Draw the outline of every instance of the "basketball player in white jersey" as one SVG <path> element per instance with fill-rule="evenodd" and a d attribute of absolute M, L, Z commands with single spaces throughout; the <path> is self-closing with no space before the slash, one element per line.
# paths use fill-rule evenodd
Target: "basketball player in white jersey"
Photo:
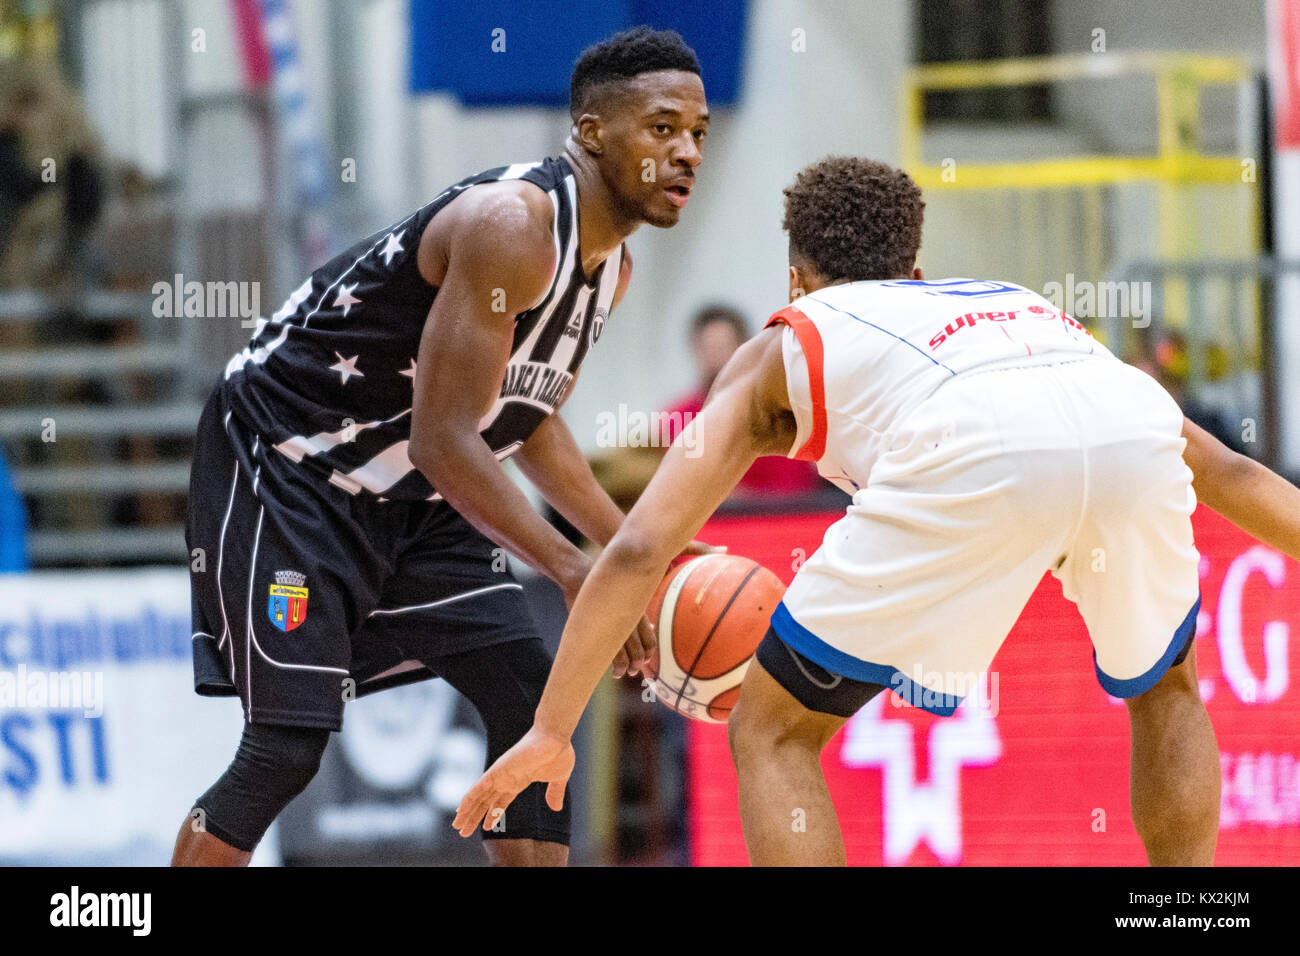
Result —
<path fill-rule="evenodd" d="M 854 495 L 852 504 L 796 575 L 749 670 L 729 722 L 745 839 L 753 864 L 843 864 L 844 844 L 818 759 L 823 747 L 855 711 L 887 686 L 926 711 L 950 715 L 961 702 L 962 686 L 917 688 L 907 675 L 968 675 L 984 673 L 1045 571 L 1051 571 L 1081 611 L 1094 645 L 1097 678 L 1106 692 L 1126 699 L 1131 725 L 1132 814 L 1151 864 L 1211 864 L 1217 835 L 1220 769 L 1216 742 L 1194 675 L 1199 563 L 1190 518 L 1198 499 L 1271 546 L 1300 559 L 1300 491 L 1262 466 L 1230 451 L 1190 422 L 1156 381 L 1118 360 L 1073 319 L 1028 289 L 1004 282 L 952 279 L 926 281 L 915 264 L 924 205 L 917 186 L 901 171 L 863 159 L 831 158 L 804 169 L 785 193 L 791 303 L 732 358 L 694 426 L 694 458 L 675 446 L 593 570 L 575 604 L 531 731 L 496 762 L 463 800 L 455 825 L 466 836 L 533 781 L 547 781 L 549 804 L 559 806 L 574 759 L 569 739 L 601 672 L 648 602 L 665 569 L 759 455 L 776 454 L 816 461 L 821 474 Z M 793 832 L 789 823 L 793 807 L 806 810 L 807 832 Z M 1106 554 L 1106 572 L 1093 571 L 1097 548 Z"/>

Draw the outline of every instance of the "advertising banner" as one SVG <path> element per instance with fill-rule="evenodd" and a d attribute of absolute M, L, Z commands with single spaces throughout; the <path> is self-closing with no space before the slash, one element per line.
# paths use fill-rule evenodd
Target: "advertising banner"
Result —
<path fill-rule="evenodd" d="M 1098 686 L 1086 627 L 1054 578 L 1047 574 L 1027 605 L 980 688 L 981 706 L 970 700 L 948 719 L 926 715 L 887 690 L 856 715 L 825 749 L 823 762 L 845 837 L 850 865 L 1141 865 L 1147 862 L 1129 810 L 1129 732 L 1126 706 Z M 1203 506 L 1193 518 L 1201 564 L 1202 606 L 1197 626 L 1197 667 L 1201 690 L 1220 746 L 1222 793 L 1218 865 L 1300 865 L 1300 575 L 1300 565 L 1246 535 Z M 747 860 L 738 817 L 735 779 L 723 727 L 690 723 L 689 800 L 691 859 L 699 865 L 743 865 Z M 715 518 L 699 536 L 766 565 L 788 582 L 839 513 Z M 952 620 L 953 640 L 961 640 L 962 620 Z"/>
<path fill-rule="evenodd" d="M 236 699 L 202 699 L 193 692 L 189 586 L 185 569 L 108 572 L 52 572 L 0 575 L 0 860 L 7 862 L 158 865 L 168 863 L 176 833 L 192 803 L 226 768 L 238 744 L 243 722 Z"/>

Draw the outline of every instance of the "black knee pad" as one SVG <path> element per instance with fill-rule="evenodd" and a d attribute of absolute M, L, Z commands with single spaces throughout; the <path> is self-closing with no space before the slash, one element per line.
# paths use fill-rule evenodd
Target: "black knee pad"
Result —
<path fill-rule="evenodd" d="M 246 723 L 236 755 L 224 775 L 196 801 L 193 813 L 200 827 L 236 849 L 251 852 L 284 807 L 305 788 L 317 772 L 330 733 L 328 729 Z"/>

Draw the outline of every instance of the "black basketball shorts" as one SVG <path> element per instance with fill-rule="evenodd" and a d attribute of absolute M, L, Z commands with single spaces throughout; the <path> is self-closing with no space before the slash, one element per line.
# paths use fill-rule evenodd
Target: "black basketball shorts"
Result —
<path fill-rule="evenodd" d="M 206 404 L 200 421 L 191 476 L 186 535 L 191 561 L 195 689 L 204 696 L 239 695 L 248 721 L 340 730 L 346 701 L 380 689 L 437 676 L 437 659 L 500 643 L 538 637 L 518 583 L 506 568 L 503 552 L 443 502 L 383 501 L 337 488 L 247 432 L 229 412 L 218 388 Z"/>

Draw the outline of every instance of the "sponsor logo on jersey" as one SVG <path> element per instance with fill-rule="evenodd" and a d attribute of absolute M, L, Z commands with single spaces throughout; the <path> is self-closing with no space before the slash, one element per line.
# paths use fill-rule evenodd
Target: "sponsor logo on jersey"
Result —
<path fill-rule="evenodd" d="M 603 308 L 596 308 L 591 327 L 590 345 L 594 346 L 602 333 L 608 314 L 607 310 Z"/>
<path fill-rule="evenodd" d="M 551 408 L 555 407 L 563 397 L 573 377 L 570 373 L 540 362 L 522 362 L 509 365 L 501 387 L 500 398 L 527 401 Z"/>
<path fill-rule="evenodd" d="M 575 309 L 563 333 L 567 338 L 578 339 L 581 335 L 585 307 L 585 303 Z"/>
<path fill-rule="evenodd" d="M 276 583 L 270 585 L 267 613 L 269 619 L 276 628 L 284 632 L 292 631 L 304 622 L 307 611 L 309 590 L 305 587 L 305 575 L 295 571 L 276 571 L 275 575 Z"/>
<path fill-rule="evenodd" d="M 932 351 L 963 328 L 972 328 L 979 322 L 983 321 L 996 323 L 1001 322 L 1016 321 L 1023 311 L 1030 313 L 1032 318 L 1043 320 L 1058 321 L 1067 329 L 1089 336 L 1092 335 L 1084 326 L 1072 317 L 1058 309 L 1040 305 L 1029 305 L 1026 310 L 1016 310 L 1004 312 L 972 312 L 958 317 L 953 321 L 945 325 L 944 329 L 936 333 L 929 341 L 929 346 Z"/>

